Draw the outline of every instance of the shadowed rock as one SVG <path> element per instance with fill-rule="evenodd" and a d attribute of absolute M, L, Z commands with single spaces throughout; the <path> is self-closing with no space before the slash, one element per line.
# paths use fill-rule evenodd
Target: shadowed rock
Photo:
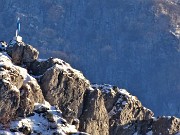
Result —
<path fill-rule="evenodd" d="M 175 134 L 179 132 L 180 132 L 180 119 L 175 117 L 167 116 L 169 117 L 165 116 L 167 117 L 163 116 L 165 117 L 160 117 L 156 120 L 153 122 L 152 126 L 152 130 L 154 134 L 160 134 L 164 135 Z"/>

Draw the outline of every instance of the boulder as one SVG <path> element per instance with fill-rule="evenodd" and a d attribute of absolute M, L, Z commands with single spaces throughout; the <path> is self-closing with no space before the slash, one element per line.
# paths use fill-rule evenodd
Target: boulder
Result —
<path fill-rule="evenodd" d="M 30 45 L 26 44 L 23 42 L 19 43 L 16 43 L 10 46 L 8 46 L 7 50 L 8 54 L 12 57 L 12 62 L 15 64 L 20 65 L 24 63 L 29 63 L 34 61 L 38 58 L 39 52 L 34 48 Z"/>

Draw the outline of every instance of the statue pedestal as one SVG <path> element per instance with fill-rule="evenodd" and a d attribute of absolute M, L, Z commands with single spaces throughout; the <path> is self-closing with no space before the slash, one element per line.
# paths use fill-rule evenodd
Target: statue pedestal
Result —
<path fill-rule="evenodd" d="M 17 36 L 13 37 L 13 41 L 14 40 L 18 42 L 22 42 L 22 37 L 20 36 Z"/>

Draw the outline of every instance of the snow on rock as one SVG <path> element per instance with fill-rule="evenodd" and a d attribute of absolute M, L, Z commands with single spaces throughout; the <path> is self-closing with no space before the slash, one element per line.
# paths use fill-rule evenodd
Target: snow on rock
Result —
<path fill-rule="evenodd" d="M 34 81 L 37 80 L 30 75 L 28 73 L 26 69 L 18 66 L 16 66 L 19 70 L 20 71 L 20 75 L 22 75 L 24 79 L 24 84 L 30 81 Z"/>
<path fill-rule="evenodd" d="M 102 94 L 103 92 L 104 103 L 105 101 L 105 106 L 107 110 L 109 117 L 110 130 L 110 134 L 132 134 L 134 133 L 131 129 L 133 125 L 132 124 L 133 121 L 143 120 L 147 120 L 153 117 L 153 112 L 146 108 L 142 106 L 141 102 L 136 98 L 138 97 L 133 96 L 128 92 L 124 89 L 119 89 L 118 87 L 106 84 L 102 85 L 92 84 L 91 87 L 96 90 L 101 90 Z"/>
<path fill-rule="evenodd" d="M 7 43 L 4 41 L 0 41 L 0 51 L 5 51 L 7 47 Z"/>
<path fill-rule="evenodd" d="M 2 87 L 7 86 L 9 91 L 13 93 L 10 98 L 4 94 L 8 90 L 4 89 L 0 90 L 5 96 L 4 100 L 0 100 L 0 123 L 11 121 L 10 128 L 3 128 L 6 126 L 0 126 L 0 134 L 8 135 L 35 134 L 51 135 L 52 134 L 59 134 L 63 135 L 68 134 L 85 134 L 87 133 L 78 132 L 77 128 L 89 133 L 101 134 L 132 134 L 136 135 L 140 133 L 150 135 L 154 133 L 161 133 L 165 134 L 170 133 L 175 133 L 179 135 L 179 119 L 170 116 L 159 118 L 154 118 L 152 111 L 142 106 L 141 102 L 124 89 L 119 89 L 118 87 L 106 84 L 102 85 L 92 84 L 85 78 L 81 72 L 73 68 L 67 63 L 60 59 L 55 58 L 45 59 L 38 59 L 38 51 L 31 46 L 23 43 L 22 45 L 17 44 L 12 48 L 12 61 L 17 64 L 24 65 L 28 70 L 28 71 L 24 68 L 15 65 L 11 62 L 11 58 L 4 52 L 0 53 L 0 78 L 2 82 Z M 5 108 L 7 112 L 10 112 L 10 116 L 5 113 L 3 114 Z M 39 79 L 40 86 L 34 77 Z M 28 75 L 29 70 L 34 76 Z M 159 125 L 163 125 L 164 127 L 159 128 Z M 44 98 L 49 102 L 44 102 Z M 12 103 L 12 99 L 16 101 Z M 28 52 L 28 54 L 22 51 Z M 165 125 L 167 129 L 164 129 Z M 145 128 L 141 128 L 145 126 Z"/>
<path fill-rule="evenodd" d="M 148 131 L 150 132 L 146 133 L 146 135 L 153 135 L 153 132 L 152 131 Z"/>
<path fill-rule="evenodd" d="M 19 66 L 14 65 L 8 55 L 4 52 L 3 52 L 1 53 L 0 54 L 0 80 L 1 84 L 0 86 L 1 90 L 0 105 L 0 121 L 2 124 L 2 120 L 5 123 L 14 117 L 20 116 L 24 116 L 32 112 L 34 106 L 34 102 L 38 102 L 42 103 L 44 102 L 44 98 L 41 90 L 40 87 L 37 82 L 33 77 L 29 75 L 26 69 Z"/>
<path fill-rule="evenodd" d="M 31 135 L 39 134 L 46 135 L 59 134 L 63 135 L 75 133 L 80 134 L 80 131 L 79 133 L 74 125 L 72 125 L 68 124 L 66 120 L 62 118 L 62 113 L 57 107 L 53 106 L 52 106 L 47 102 L 44 103 L 46 104 L 41 104 L 37 103 L 36 102 L 34 111 L 29 117 L 23 118 L 18 118 L 18 120 L 12 121 L 11 120 L 10 126 L 10 130 L 4 131 L 6 130 L 1 130 L 0 133 L 3 132 L 8 134 L 8 133 L 12 134 L 14 131 L 14 134 L 21 134 L 21 132 L 25 134 L 33 134 Z M 45 109 L 42 109 L 43 108 Z"/>
<path fill-rule="evenodd" d="M 48 60 L 46 59 L 42 59 L 38 58 L 37 61 L 39 62 L 43 62 Z"/>
<path fill-rule="evenodd" d="M 114 105 L 112 109 L 109 113 L 110 118 L 111 116 L 116 114 L 116 113 L 120 111 L 127 105 L 128 105 L 128 101 L 133 100 L 131 101 L 136 102 L 139 100 L 134 96 L 133 96 L 128 92 L 124 89 L 120 89 L 115 86 L 110 85 L 106 84 L 102 85 L 94 84 L 90 85 L 92 86 L 92 88 L 101 90 L 103 94 L 104 92 L 105 96 L 106 94 L 110 95 L 108 94 L 114 95 L 118 95 L 118 97 L 116 101 L 115 106 Z"/>
<path fill-rule="evenodd" d="M 11 61 L 11 60 L 6 53 L 0 53 L 0 68 L 2 69 L 0 72 L 2 82 L 9 85 L 12 85 L 11 89 L 16 93 L 19 98 L 17 99 L 18 103 L 16 103 L 16 106 L 11 105 L 11 100 L 7 99 L 9 101 L 7 105 L 13 109 L 8 111 L 8 112 L 12 112 L 12 116 L 17 113 L 17 116 L 13 117 L 14 121 L 13 122 L 11 118 L 6 119 L 4 118 L 9 117 L 4 114 L 0 116 L 1 122 L 4 121 L 4 123 L 8 121 L 9 120 L 11 120 L 9 129 L 7 128 L 4 129 L 4 126 L 0 126 L 0 134 L 8 135 L 8 134 L 12 135 L 12 134 L 16 135 L 27 134 L 42 134 L 44 135 L 59 134 L 63 135 L 68 134 L 86 134 L 84 133 L 78 132 L 75 125 L 72 125 L 68 124 L 66 120 L 62 118 L 62 113 L 57 107 L 53 106 L 52 106 L 47 102 L 44 104 L 44 99 L 41 94 L 42 92 L 36 80 L 30 75 L 28 73 L 26 69 L 19 66 L 14 65 Z M 72 69 L 66 68 L 67 66 L 71 67 L 67 64 L 62 66 L 55 64 L 56 67 L 67 72 Z M 7 100 L 3 98 L 2 103 L 4 103 L 3 100 Z M 78 73 L 80 78 L 81 74 L 79 73 Z M 1 105 L 1 101 L 0 103 L 1 106 L 4 106 L 4 104 Z M 21 81 L 17 78 L 20 77 Z M 16 117 L 20 115 L 22 117 Z M 0 114 L 2 114 L 1 111 L 0 109 Z M 33 104 L 35 103 L 33 102 L 39 102 L 37 103 Z M 60 61 L 58 60 L 58 62 L 62 62 Z M 6 89 L 3 91 L 7 91 Z M 56 58 L 55 61 L 57 61 Z M 5 108 L 0 108 L 3 109 Z"/>
<path fill-rule="evenodd" d="M 39 52 L 34 48 L 30 45 L 26 44 L 23 42 L 18 42 L 14 44 L 11 46 L 10 44 L 7 48 L 7 51 L 10 57 L 11 55 L 13 63 L 17 64 L 18 65 L 22 65 L 24 63 L 29 63 L 33 62 L 38 59 Z"/>
<path fill-rule="evenodd" d="M 73 74 L 72 73 L 77 75 L 77 77 L 81 79 L 86 81 L 88 84 L 89 82 L 83 75 L 80 71 L 75 69 L 70 66 L 71 65 L 67 63 L 60 59 L 56 58 L 55 59 L 54 57 L 53 62 L 56 64 L 47 70 L 49 70 L 55 67 L 61 69 L 59 70 L 65 71 L 63 72 L 69 75 Z"/>
<path fill-rule="evenodd" d="M 78 118 L 82 111 L 83 107 L 84 94 L 87 89 L 89 88 L 90 84 L 89 82 L 83 75 L 80 71 L 74 69 L 67 63 L 62 60 L 55 58 L 51 58 L 47 60 L 49 61 L 42 62 L 36 65 L 36 67 L 40 70 L 41 70 L 41 66 L 44 71 L 44 72 L 39 81 L 45 98 L 51 105 L 58 105 L 61 110 L 63 111 L 63 116 L 68 120 L 66 121 L 71 122 L 75 119 Z"/>
<path fill-rule="evenodd" d="M 8 53 L 0 52 L 0 64 L 1 66 L 6 65 L 7 65 L 11 66 L 12 64 L 12 63 L 9 56 L 6 54 Z"/>
<path fill-rule="evenodd" d="M 57 58 L 51 58 L 47 59 L 39 59 L 36 61 L 27 66 L 29 70 L 30 71 L 31 71 L 34 76 L 41 76 L 41 78 L 43 74 L 46 74 L 44 73 L 53 69 L 57 69 L 57 68 L 63 72 L 63 74 L 65 74 L 72 78 L 71 75 L 74 74 L 80 79 L 81 79 L 85 81 L 89 84 L 89 81 L 85 78 L 81 72 L 71 67 L 70 64 L 69 64 L 62 60 Z"/>
<path fill-rule="evenodd" d="M 33 81 L 36 79 L 34 78 L 28 74 L 27 70 L 26 69 L 19 66 L 14 65 L 11 60 L 7 53 L 3 52 L 4 53 L 0 53 L 0 67 L 4 67 L 9 68 L 16 70 L 20 71 L 19 72 L 19 75 L 23 77 L 24 83 L 27 83 L 29 81 Z M 2 76 L 3 74 L 7 73 L 7 70 L 3 71 L 0 71 L 0 75 Z"/>

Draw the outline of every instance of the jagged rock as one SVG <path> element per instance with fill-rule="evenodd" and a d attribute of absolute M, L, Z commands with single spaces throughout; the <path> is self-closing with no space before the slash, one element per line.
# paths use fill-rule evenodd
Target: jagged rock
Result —
<path fill-rule="evenodd" d="M 179 118 L 168 116 L 170 117 L 161 117 L 154 121 L 152 125 L 152 132 L 155 134 L 160 134 L 165 135 L 176 134 L 180 132 L 180 120 Z"/>
<path fill-rule="evenodd" d="M 7 54 L 4 54 L 0 53 L 0 64 L 1 62 L 0 67 L 0 79 L 3 79 L 8 81 L 13 85 L 17 87 L 18 90 L 22 85 L 24 80 L 24 79 L 21 73 L 21 68 L 12 64 L 11 60 L 5 55 Z"/>
<path fill-rule="evenodd" d="M 83 99 L 85 90 L 90 86 L 89 81 L 85 79 L 83 75 L 78 71 L 70 67 L 70 65 L 59 59 L 53 59 L 53 60 L 56 64 L 45 72 L 41 78 L 40 83 L 45 99 L 53 105 L 58 105 L 61 110 L 62 110 L 63 114 L 64 117 L 71 123 L 74 118 L 78 118 L 81 114 L 83 105 Z"/>
<path fill-rule="evenodd" d="M 55 122 L 54 117 L 53 119 L 53 114 L 48 112 L 46 112 L 43 114 L 43 118 L 44 117 L 50 122 Z"/>
<path fill-rule="evenodd" d="M 29 127 L 25 125 L 24 125 L 18 129 L 19 131 L 26 135 L 30 135 L 32 130 L 31 127 Z"/>
<path fill-rule="evenodd" d="M 7 46 L 7 43 L 4 41 L 0 41 L 0 51 L 5 51 Z"/>
<path fill-rule="evenodd" d="M 35 106 L 34 110 L 37 114 L 38 112 L 38 114 L 47 112 L 48 109 L 49 111 L 49 108 L 45 106 L 42 105 L 38 106 L 36 104 L 36 108 Z"/>
<path fill-rule="evenodd" d="M 19 90 L 8 81 L 3 79 L 4 80 L 0 80 L 0 122 L 5 124 L 6 123 L 11 119 L 13 118 L 15 113 L 19 106 L 20 98 L 20 94 Z"/>
<path fill-rule="evenodd" d="M 35 79 L 34 79 L 30 81 L 29 81 L 22 86 L 20 90 L 21 95 L 20 98 L 21 98 L 18 110 L 17 111 L 17 115 L 22 117 L 30 114 L 33 112 L 35 102 L 36 103 L 44 103 L 44 98 L 41 90 L 40 87 Z"/>
<path fill-rule="evenodd" d="M 23 42 L 19 43 L 15 43 L 14 45 L 10 46 L 8 46 L 7 50 L 8 54 L 12 57 L 12 60 L 14 64 L 21 65 L 23 63 L 27 63 L 35 61 L 38 57 L 39 53 L 37 50 L 30 45 L 26 44 Z"/>
<path fill-rule="evenodd" d="M 33 112 L 34 107 L 34 103 L 39 102 L 39 103 L 43 103 L 44 99 L 41 89 L 36 80 L 28 74 L 26 69 L 13 65 L 9 57 L 6 53 L 0 53 L 0 115 L 0 122 L 6 123 L 9 120 L 18 116 L 24 116 L 28 115 Z"/>
<path fill-rule="evenodd" d="M 125 90 L 124 89 L 120 89 L 114 86 L 108 85 L 97 85 L 95 84 L 91 86 L 95 89 L 99 89 L 102 91 L 104 99 L 106 109 L 107 109 L 109 117 L 110 133 L 112 135 L 118 135 L 131 134 L 135 132 L 136 131 L 133 126 L 131 126 L 134 121 L 147 120 L 153 117 L 153 112 L 146 108 L 142 106 L 141 102 L 134 96 L 133 96 Z"/>
<path fill-rule="evenodd" d="M 86 94 L 85 98 L 83 99 L 85 100 L 84 103 L 83 112 L 80 118 L 80 131 L 83 131 L 88 133 L 92 135 L 108 135 L 109 133 L 109 120 L 107 111 L 104 104 L 104 100 L 101 91 L 97 90 L 91 91 L 89 90 Z"/>
<path fill-rule="evenodd" d="M 79 120 L 80 119 L 74 119 L 72 123 L 72 125 L 75 125 L 78 130 L 80 122 Z"/>
<path fill-rule="evenodd" d="M 46 60 L 37 60 L 31 63 L 28 63 L 26 64 L 28 69 L 32 74 L 37 76 L 40 75 L 44 74 L 46 71 L 48 69 L 55 65 L 55 64 L 61 64 L 61 62 L 59 63 L 59 60 L 52 58 L 50 58 Z M 62 61 L 63 64 L 67 64 L 66 62 Z"/>
<path fill-rule="evenodd" d="M 20 70 L 17 66 L 13 66 L 10 59 L 4 54 L 0 53 L 0 121 L 1 123 L 5 123 L 13 117 L 14 117 L 15 112 L 19 106 L 20 98 L 20 93 L 18 89 L 19 88 L 21 87 L 23 83 L 23 79 L 24 79 L 22 75 L 20 74 Z"/>
<path fill-rule="evenodd" d="M 47 102 L 46 102 L 43 104 L 37 103 L 35 104 L 34 115 L 27 118 L 26 117 L 22 118 L 22 117 L 13 121 L 11 121 L 10 126 L 10 131 L 13 132 L 18 132 L 19 135 L 21 132 L 27 135 L 28 134 L 35 134 L 50 135 L 54 135 L 52 134 L 59 135 L 72 134 L 72 133 L 81 135 L 81 132 L 78 132 L 74 125 L 71 125 L 67 123 L 65 119 L 62 118 L 62 114 L 60 110 L 57 108 L 53 106 L 52 106 Z M 48 110 L 44 112 L 42 110 L 41 113 L 36 113 L 37 110 L 40 109 L 45 108 Z M 1 135 L 1 131 L 0 129 L 0 133 Z M 83 134 L 86 135 L 88 134 Z"/>

